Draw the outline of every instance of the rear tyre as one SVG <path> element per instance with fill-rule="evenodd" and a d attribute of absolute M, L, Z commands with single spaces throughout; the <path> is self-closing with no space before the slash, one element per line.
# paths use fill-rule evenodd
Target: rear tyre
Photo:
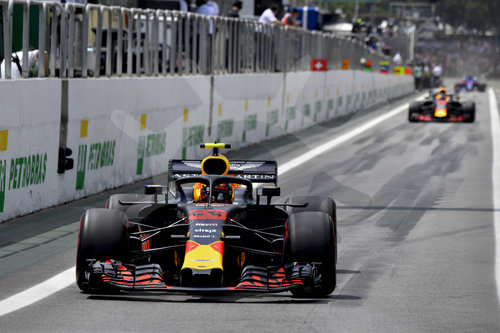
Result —
<path fill-rule="evenodd" d="M 79 288 L 85 292 L 89 292 L 91 288 L 88 278 L 85 273 L 86 266 L 89 259 L 105 260 L 112 259 L 123 261 L 128 259 L 129 248 L 127 228 L 128 220 L 124 213 L 115 209 L 88 209 L 82 217 L 80 221 L 80 227 L 78 239 L 76 266 L 76 282 Z"/>
<path fill-rule="evenodd" d="M 336 284 L 336 251 L 334 229 L 334 224 L 330 215 L 322 212 L 309 212 L 299 212 L 291 215 L 288 221 L 289 249 L 290 258 L 292 262 L 305 263 L 318 263 L 317 268 L 321 277 L 320 284 L 313 289 L 296 288 L 291 290 L 292 294 L 297 297 L 324 297 L 330 294 L 334 291 Z"/>
<path fill-rule="evenodd" d="M 471 123 L 475 121 L 475 103 L 473 102 L 464 102 L 462 105 L 464 118 L 464 122 Z"/>

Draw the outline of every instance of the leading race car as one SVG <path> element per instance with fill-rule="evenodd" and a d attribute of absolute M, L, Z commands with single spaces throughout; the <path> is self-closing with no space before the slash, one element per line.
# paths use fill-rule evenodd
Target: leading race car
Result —
<path fill-rule="evenodd" d="M 455 92 L 466 91 L 472 91 L 476 90 L 477 91 L 484 92 L 486 89 L 486 83 L 480 83 L 477 79 L 477 78 L 470 76 L 466 76 L 461 79 L 461 81 L 455 84 Z"/>
<path fill-rule="evenodd" d="M 408 117 L 410 122 L 466 122 L 470 123 L 475 121 L 475 102 L 468 101 L 461 103 L 457 95 L 447 94 L 446 89 L 441 88 L 438 93 L 429 95 L 424 101 L 415 101 L 410 104 Z"/>
<path fill-rule="evenodd" d="M 88 209 L 82 217 L 78 239 L 76 281 L 81 290 L 88 293 L 127 291 L 231 292 L 236 291 L 267 292 L 291 291 L 293 295 L 321 297 L 331 294 L 336 284 L 337 238 L 335 201 L 328 197 L 307 196 L 291 198 L 281 203 L 272 203 L 272 198 L 281 194 L 277 184 L 277 164 L 273 161 L 229 161 L 217 151 L 231 146 L 220 143 L 200 145 L 214 152 L 202 160 L 170 160 L 167 188 L 156 185 L 146 186 L 146 194 L 119 194 L 110 196 L 104 209 Z M 275 186 L 254 187 L 255 183 L 271 183 Z M 176 195 L 172 200 L 169 195 L 170 191 Z"/>

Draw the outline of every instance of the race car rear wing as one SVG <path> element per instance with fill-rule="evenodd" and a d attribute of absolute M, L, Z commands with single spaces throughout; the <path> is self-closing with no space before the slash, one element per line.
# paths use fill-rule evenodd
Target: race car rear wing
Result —
<path fill-rule="evenodd" d="M 228 174 L 228 175 L 249 180 L 256 183 L 273 183 L 277 186 L 278 175 L 277 172 L 277 163 L 274 161 L 229 161 L 230 168 Z M 182 178 L 200 175 L 202 174 L 201 167 L 201 160 L 178 160 L 174 159 L 169 161 L 169 165 L 168 178 L 169 182 Z"/>

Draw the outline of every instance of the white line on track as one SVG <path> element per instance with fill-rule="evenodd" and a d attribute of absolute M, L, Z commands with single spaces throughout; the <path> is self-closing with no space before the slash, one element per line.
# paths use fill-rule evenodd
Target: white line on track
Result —
<path fill-rule="evenodd" d="M 495 242 L 495 275 L 497 294 L 498 299 L 500 304 L 500 210 L 500 135 L 500 118 L 498 112 L 497 102 L 493 88 L 489 88 L 488 92 L 489 96 L 489 100 L 491 120 L 491 128 L 493 147 L 493 161 L 492 172 L 493 192 L 494 214 L 493 212 L 494 220 Z"/>
<path fill-rule="evenodd" d="M 30 305 L 63 289 L 75 283 L 75 267 L 73 267 L 31 288 L 0 301 L 0 316 L 7 314 Z M 409 107 L 408 102 L 366 123 L 319 146 L 304 154 L 285 163 L 280 166 L 278 174 L 281 175 L 341 144 L 361 134 L 405 110 Z"/>
<path fill-rule="evenodd" d="M 51 295 L 75 282 L 75 267 L 73 267 L 31 288 L 0 301 L 0 316 L 7 314 L 32 304 L 42 299 Z"/>

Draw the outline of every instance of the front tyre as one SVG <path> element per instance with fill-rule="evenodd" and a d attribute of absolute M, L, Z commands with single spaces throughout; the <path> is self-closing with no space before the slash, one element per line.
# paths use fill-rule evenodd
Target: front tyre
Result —
<path fill-rule="evenodd" d="M 331 198 L 327 196 L 299 196 L 295 197 L 292 197 L 286 201 L 290 204 L 295 204 L 302 205 L 307 203 L 307 207 L 292 207 L 288 206 L 287 209 L 288 214 L 291 215 L 300 212 L 322 212 L 328 214 L 331 218 L 333 222 L 334 230 L 334 245 L 336 249 L 337 245 L 337 224 L 336 209 L 336 205 L 335 201 Z M 337 259 L 335 256 L 335 264 Z"/>
<path fill-rule="evenodd" d="M 321 277 L 319 284 L 311 288 L 296 288 L 291 290 L 292 294 L 298 297 L 324 297 L 330 294 L 334 291 L 336 284 L 336 253 L 335 234 L 334 224 L 330 215 L 322 212 L 299 212 L 291 215 L 288 221 L 288 237 L 289 254 L 292 262 L 303 263 L 314 263 Z"/>
<path fill-rule="evenodd" d="M 129 249 L 127 228 L 128 220 L 124 213 L 115 209 L 102 209 L 88 209 L 82 217 L 80 221 L 80 226 L 78 240 L 76 264 L 76 283 L 81 290 L 85 292 L 89 292 L 91 288 L 86 271 L 87 260 L 91 259 L 104 260 L 114 259 L 124 261 L 128 258 Z"/>
<path fill-rule="evenodd" d="M 420 114 L 421 105 L 420 102 L 412 102 L 410 105 L 409 109 L 408 118 L 409 122 L 418 122 L 418 117 Z"/>
<path fill-rule="evenodd" d="M 473 102 L 464 102 L 462 106 L 463 108 L 464 122 L 471 123 L 475 121 L 475 103 Z"/>

